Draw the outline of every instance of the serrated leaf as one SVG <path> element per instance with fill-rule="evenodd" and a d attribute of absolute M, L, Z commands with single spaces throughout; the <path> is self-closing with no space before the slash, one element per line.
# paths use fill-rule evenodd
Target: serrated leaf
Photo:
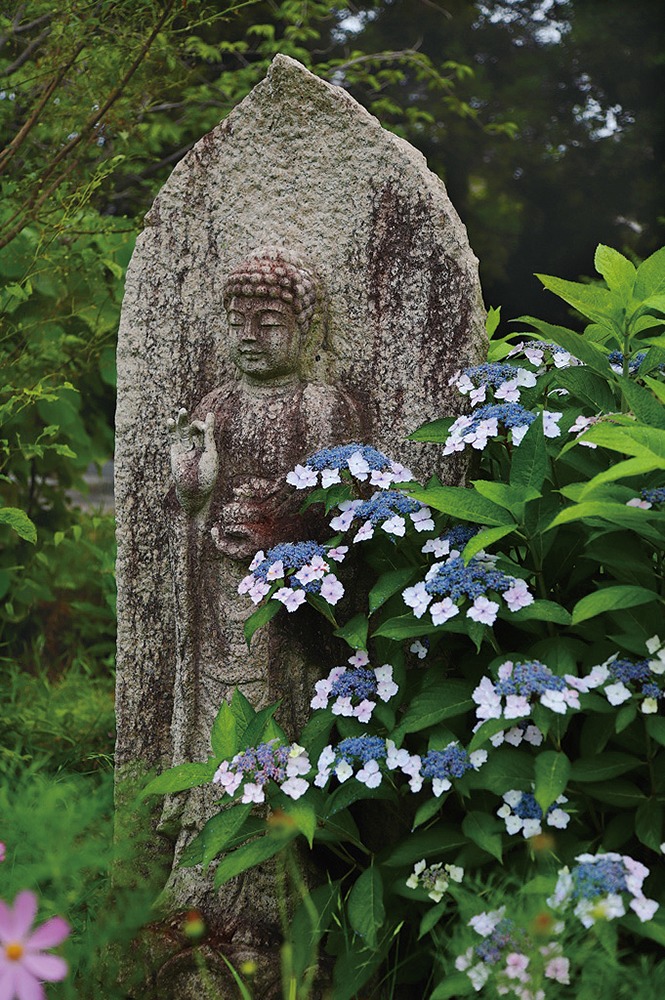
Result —
<path fill-rule="evenodd" d="M 237 723 L 236 718 L 228 702 L 223 702 L 213 724 L 211 732 L 211 744 L 213 751 L 217 757 L 223 760 L 230 760 L 238 750 L 237 737 Z"/>
<path fill-rule="evenodd" d="M 643 300 L 654 294 L 665 291 L 665 247 L 662 247 L 640 264 L 637 270 L 634 293 L 636 299 Z"/>
<path fill-rule="evenodd" d="M 663 807 L 662 803 L 653 798 L 644 800 L 638 807 L 635 816 L 635 834 L 641 842 L 661 856 L 661 845 L 663 841 Z"/>
<path fill-rule="evenodd" d="M 284 804 L 284 811 L 291 819 L 294 822 L 300 833 L 304 835 L 308 842 L 310 849 L 313 845 L 314 836 L 317 826 L 317 816 L 314 807 L 304 799 L 302 799 Z"/>
<path fill-rule="evenodd" d="M 436 925 L 445 913 L 448 905 L 448 900 L 444 899 L 437 904 L 429 909 L 422 918 L 419 926 L 418 939 L 419 940 L 430 932 Z"/>
<path fill-rule="evenodd" d="M 472 483 L 477 493 L 512 513 L 515 520 L 519 520 L 522 511 L 525 504 L 541 497 L 541 493 L 532 486 L 512 485 L 484 480 L 473 480 Z"/>
<path fill-rule="evenodd" d="M 457 1000 L 457 998 L 474 993 L 473 983 L 465 973 L 458 973 L 451 976 L 447 976 L 445 980 L 438 984 L 434 990 L 430 995 L 429 1000 Z"/>
<path fill-rule="evenodd" d="M 611 752 L 604 752 L 600 757 L 580 758 L 572 763 L 570 777 L 572 781 L 585 783 L 589 782 L 595 784 L 619 776 L 642 766 L 642 762 L 637 758 L 626 754 Z"/>
<path fill-rule="evenodd" d="M 627 378 L 620 377 L 618 380 L 624 396 L 637 418 L 652 427 L 665 428 L 665 409 L 655 397 L 652 392 Z"/>
<path fill-rule="evenodd" d="M 618 318 L 620 304 L 608 289 L 602 288 L 596 285 L 589 285 L 571 281 L 548 275 L 535 274 L 546 288 L 561 298 L 583 315 L 595 322 L 605 325 Z"/>
<path fill-rule="evenodd" d="M 432 856 L 438 859 L 439 855 L 456 851 L 467 844 L 468 840 L 457 827 L 439 824 L 427 830 L 412 833 L 396 847 L 382 860 L 382 864 L 388 867 L 396 867 L 409 866 L 422 859 Z"/>
<path fill-rule="evenodd" d="M 238 834 L 249 817 L 253 807 L 252 805 L 234 804 L 216 815 L 209 821 L 199 835 L 203 841 L 202 862 L 206 866 L 221 853 Z"/>
<path fill-rule="evenodd" d="M 547 621 L 563 625 L 571 624 L 572 618 L 569 612 L 559 604 L 546 600 L 534 600 L 531 604 L 514 612 L 501 610 L 501 617 L 508 621 L 520 622 L 530 620 Z"/>
<path fill-rule="evenodd" d="M 354 931 L 365 941 L 370 948 L 376 948 L 379 931 L 383 925 L 385 918 L 385 909 L 383 901 L 383 885 L 378 869 L 373 866 L 364 871 L 357 880 L 351 890 L 347 904 L 347 910 L 349 922 Z"/>
<path fill-rule="evenodd" d="M 636 278 L 636 268 L 629 260 L 613 248 L 599 244 L 595 251 L 594 262 L 596 270 L 604 279 L 610 290 L 619 294 L 623 300 L 627 300 L 632 293 Z"/>
<path fill-rule="evenodd" d="M 9 527 L 21 538 L 33 544 L 37 542 L 37 533 L 36 526 L 22 509 L 11 507 L 0 507 L 0 524 L 5 524 Z"/>
<path fill-rule="evenodd" d="M 512 518 L 502 507 L 481 496 L 473 490 L 463 487 L 435 486 L 430 488 L 414 489 L 409 489 L 409 495 L 426 504 L 433 509 L 451 515 L 460 520 L 470 521 L 476 524 L 497 525 L 513 524 Z"/>
<path fill-rule="evenodd" d="M 433 796 L 429 798 L 418 807 L 413 821 L 412 828 L 414 830 L 434 817 L 442 807 L 446 797 L 445 794 L 438 798 Z"/>
<path fill-rule="evenodd" d="M 565 754 L 552 751 L 547 751 L 537 754 L 534 767 L 535 783 L 534 795 L 544 814 L 560 795 L 565 791 L 571 770 L 571 762 Z"/>
<path fill-rule="evenodd" d="M 444 443 L 448 437 L 450 429 L 455 419 L 454 417 L 440 419 L 423 424 L 406 439 L 408 440 L 435 443 Z"/>
<path fill-rule="evenodd" d="M 468 541 L 462 553 L 465 564 L 480 551 L 491 545 L 502 538 L 516 530 L 516 525 L 505 525 L 503 526 L 486 528 L 482 530 Z"/>
<path fill-rule="evenodd" d="M 392 737 L 399 746 L 405 734 L 422 730 L 448 718 L 453 718 L 466 713 L 474 706 L 471 698 L 472 684 L 457 679 L 441 679 L 435 684 L 431 684 L 413 698 Z"/>
<path fill-rule="evenodd" d="M 529 718 L 527 716 L 506 720 L 502 718 L 498 719 L 489 719 L 482 723 L 474 734 L 470 743 L 467 748 L 469 753 L 481 748 L 489 739 L 497 733 L 505 731 L 518 724 L 524 718 Z"/>
<path fill-rule="evenodd" d="M 273 716 L 282 702 L 278 702 L 274 704 L 266 707 L 255 714 L 253 719 L 248 724 L 245 730 L 239 738 L 240 745 L 243 749 L 257 746 L 262 741 L 267 727 Z"/>
<path fill-rule="evenodd" d="M 366 650 L 369 623 L 367 617 L 363 614 L 358 614 L 352 618 L 349 622 L 335 630 L 334 635 L 345 640 L 350 647 L 354 650 Z"/>
<path fill-rule="evenodd" d="M 257 630 L 265 625 L 277 615 L 283 606 L 279 601 L 271 599 L 251 614 L 246 620 L 244 624 L 244 636 L 249 648 L 253 636 Z"/>
<path fill-rule="evenodd" d="M 510 486 L 518 486 L 540 490 L 545 480 L 549 466 L 542 425 L 542 416 L 539 412 L 536 420 L 532 422 L 518 448 L 513 449 L 511 458 L 510 477 Z"/>
<path fill-rule="evenodd" d="M 473 811 L 467 813 L 462 823 L 462 831 L 468 838 L 479 847 L 496 858 L 501 864 L 502 858 L 502 839 L 499 831 L 500 827 L 494 817 L 484 812 Z"/>
<path fill-rule="evenodd" d="M 236 688 L 233 692 L 230 705 L 233 714 L 236 720 L 238 741 L 242 737 L 248 725 L 252 722 L 255 717 L 256 713 L 253 707 L 240 689 Z"/>
<path fill-rule="evenodd" d="M 266 861 L 285 848 L 298 834 L 298 830 L 294 829 L 286 833 L 274 834 L 266 834 L 248 844 L 242 846 L 223 858 L 215 873 L 214 886 L 218 888 L 226 882 L 250 868 Z"/>
<path fill-rule="evenodd" d="M 585 367 L 573 367 L 557 371 L 554 376 L 557 385 L 567 390 L 600 413 L 610 413 L 615 411 L 618 407 L 612 390 L 606 379 Z"/>
<path fill-rule="evenodd" d="M 646 797 L 639 787 L 630 781 L 614 778 L 606 783 L 601 782 L 597 785 L 592 783 L 584 788 L 585 794 L 600 801 L 622 809 L 630 809 L 632 814 L 636 808 Z M 631 824 L 630 836 L 633 832 L 633 824 Z"/>
<path fill-rule="evenodd" d="M 566 328 L 547 323 L 533 317 L 520 317 L 532 325 L 549 341 L 553 341 L 602 376 L 613 378 L 614 374 L 610 366 L 605 353 L 582 336 Z"/>
<path fill-rule="evenodd" d="M 659 594 L 641 587 L 631 586 L 610 586 L 589 595 L 578 601 L 573 610 L 572 617 L 572 623 L 577 624 L 601 614 L 616 610 L 638 606 L 659 600 Z"/>
<path fill-rule="evenodd" d="M 413 566 L 389 571 L 381 575 L 369 594 L 368 601 L 370 614 L 379 609 L 389 598 L 409 585 L 418 576 L 418 571 Z"/>
<path fill-rule="evenodd" d="M 142 793 L 142 797 L 154 794 L 171 794 L 210 783 L 219 764 L 216 759 L 212 758 L 206 762 L 196 763 L 186 763 L 180 764 L 164 772 L 152 780 L 146 787 Z"/>

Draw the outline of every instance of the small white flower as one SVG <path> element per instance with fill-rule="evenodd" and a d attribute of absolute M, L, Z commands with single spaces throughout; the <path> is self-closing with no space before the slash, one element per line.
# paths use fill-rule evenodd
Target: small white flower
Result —
<path fill-rule="evenodd" d="M 316 485 L 318 479 L 317 472 L 308 466 L 296 465 L 295 469 L 287 474 L 286 479 L 287 483 L 299 490 L 311 487 Z"/>
<path fill-rule="evenodd" d="M 321 472 L 322 487 L 326 488 L 330 486 L 341 482 L 339 469 L 335 468 L 329 469 L 325 468 Z"/>
<path fill-rule="evenodd" d="M 406 524 L 404 518 L 399 515 L 395 515 L 383 522 L 381 526 L 385 532 L 401 537 L 405 536 Z M 434 526 L 432 521 L 432 527 Z"/>

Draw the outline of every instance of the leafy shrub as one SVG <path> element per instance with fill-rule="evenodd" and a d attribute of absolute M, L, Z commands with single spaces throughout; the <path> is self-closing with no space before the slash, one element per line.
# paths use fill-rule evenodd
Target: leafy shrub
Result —
<path fill-rule="evenodd" d="M 326 949 L 336 957 L 333 981 L 336 1000 L 354 996 L 391 957 L 393 985 L 436 1000 L 483 991 L 518 996 L 598 996 L 589 971 L 602 965 L 601 987 L 608 995 L 635 989 L 654 969 L 648 942 L 665 943 L 662 854 L 665 640 L 653 634 L 662 626 L 665 450 L 664 249 L 636 268 L 616 251 L 599 246 L 595 263 L 606 284 L 585 285 L 544 276 L 541 282 L 589 320 L 584 335 L 528 317 L 520 321 L 535 330 L 492 340 L 488 363 L 452 377 L 474 404 L 468 416 L 421 427 L 411 438 L 442 443 L 445 453 L 474 450 L 479 464 L 469 487 L 405 484 L 411 473 L 374 450 L 358 445 L 322 451 L 289 474 L 289 482 L 336 513 L 330 526 L 338 532 L 325 546 L 289 544 L 256 556 L 239 592 L 258 606 L 246 625 L 247 639 L 275 613 L 295 613 L 304 601 L 321 610 L 352 651 L 347 661 L 315 686 L 312 718 L 291 748 L 268 708 L 256 714 L 239 692 L 219 710 L 209 761 L 173 769 L 153 780 L 148 792 L 168 792 L 212 781 L 238 805 L 211 819 L 187 852 L 186 863 L 208 862 L 228 848 L 215 874 L 216 885 L 282 851 L 299 835 L 332 851 L 328 884 L 314 891 L 296 916 L 311 932 L 298 935 L 301 970 L 311 961 L 307 947 L 328 930 Z M 364 560 L 369 610 L 338 626 L 335 616 L 344 605 L 344 561 L 351 545 Z M 365 799 L 378 809 L 382 835 L 360 820 Z M 258 827 L 252 804 L 266 801 L 271 811 L 265 828 Z M 643 953 L 641 971 L 629 955 L 638 943 Z M 494 335 L 499 315 L 492 310 L 487 329 Z M 275 824 L 277 809 L 291 819 Z"/>

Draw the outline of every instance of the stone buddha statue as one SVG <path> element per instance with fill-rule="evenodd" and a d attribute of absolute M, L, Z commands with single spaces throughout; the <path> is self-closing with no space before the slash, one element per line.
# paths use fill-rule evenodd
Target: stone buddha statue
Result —
<path fill-rule="evenodd" d="M 315 276 L 297 257 L 279 248 L 254 253 L 231 270 L 223 286 L 223 300 L 228 319 L 228 339 L 223 347 L 235 365 L 236 378 L 206 395 L 189 416 L 183 408 L 170 423 L 173 485 L 166 499 L 177 630 L 176 673 L 172 730 L 174 763 L 207 759 L 210 753 L 210 731 L 221 702 L 238 686 L 257 709 L 281 698 L 280 723 L 292 738 L 308 717 L 312 685 L 322 670 L 318 617 L 306 608 L 291 620 L 281 616 L 256 634 L 248 651 L 242 627 L 252 607 L 236 591 L 254 553 L 280 542 L 311 537 L 317 528 L 297 514 L 303 498 L 285 483 L 288 471 L 319 448 L 361 439 L 366 432 L 353 399 L 339 386 L 309 382 L 304 375 L 305 360 L 316 348 L 311 339 L 318 292 Z M 182 879 L 177 871 L 177 857 L 214 811 L 214 790 L 197 790 L 174 798 L 166 807 L 161 827 L 177 836 L 176 860 L 169 887 L 173 901 L 184 908 L 198 907 L 227 940 L 251 948 L 277 939 L 268 881 L 261 889 L 259 873 L 252 873 L 252 884 L 240 879 L 223 888 L 224 904 L 211 890 L 211 879 L 195 879 L 190 868 Z M 325 521 L 317 529 L 325 535 Z"/>

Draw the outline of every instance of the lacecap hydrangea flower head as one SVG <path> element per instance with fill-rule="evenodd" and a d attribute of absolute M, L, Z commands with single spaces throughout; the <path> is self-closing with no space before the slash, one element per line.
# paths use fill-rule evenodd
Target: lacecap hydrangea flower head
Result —
<path fill-rule="evenodd" d="M 578 864 L 571 869 L 567 867 L 560 870 L 554 893 L 547 902 L 552 908 L 564 910 L 572 906 L 574 913 L 585 927 L 589 928 L 599 920 L 609 920 L 626 915 L 625 900 L 630 899 L 629 906 L 643 923 L 650 920 L 659 908 L 659 903 L 644 896 L 642 885 L 650 870 L 629 856 L 609 852 L 594 855 L 582 854 L 576 857 Z"/>
<path fill-rule="evenodd" d="M 404 537 L 408 528 L 412 528 L 417 532 L 434 530 L 435 525 L 431 515 L 431 510 L 427 506 L 397 490 L 386 490 L 378 492 L 367 500 L 360 499 L 343 501 L 339 506 L 340 514 L 331 519 L 330 526 L 335 531 L 346 532 L 353 526 L 358 528 L 353 538 L 354 543 L 365 541 L 373 537 L 376 528 L 380 528 L 389 536 Z"/>
<path fill-rule="evenodd" d="M 451 548 L 447 560 L 433 564 L 423 580 L 401 592 L 403 599 L 416 618 L 420 618 L 428 611 L 434 625 L 443 624 L 464 610 L 467 618 L 488 625 L 494 625 L 501 605 L 493 597 L 499 597 L 510 611 L 514 612 L 533 603 L 534 599 L 525 581 L 507 574 L 497 568 L 495 558 L 482 552 L 478 553 L 466 563 L 457 549 Z M 431 549 L 442 540 L 434 539 Z"/>
<path fill-rule="evenodd" d="M 441 901 L 451 882 L 462 883 L 464 875 L 464 868 L 449 864 L 437 863 L 427 866 L 427 860 L 423 859 L 415 864 L 413 872 L 406 881 L 407 887 L 414 889 L 422 889 L 426 891 L 429 898 L 437 903 Z"/>
<path fill-rule="evenodd" d="M 223 794 L 233 796 L 242 785 L 241 803 L 263 803 L 265 799 L 265 788 L 270 781 L 275 782 L 287 796 L 295 800 L 301 797 L 307 790 L 309 783 L 303 776 L 310 771 L 311 765 L 306 750 L 295 743 L 289 746 L 280 745 L 278 741 L 273 739 L 256 747 L 249 748 L 235 755 L 231 761 L 222 761 L 211 781 L 223 789 Z"/>
<path fill-rule="evenodd" d="M 400 463 L 393 461 L 373 447 L 354 443 L 320 450 L 306 459 L 304 465 L 297 465 L 286 477 L 288 483 L 298 489 L 312 488 L 320 484 L 324 488 L 340 483 L 343 479 L 354 480 L 387 490 L 391 485 L 409 481 L 413 479 L 411 471 Z"/>
<path fill-rule="evenodd" d="M 560 829 L 566 828 L 570 820 L 570 815 L 562 808 L 569 800 L 561 794 L 548 809 L 543 818 L 543 812 L 533 793 L 512 789 L 503 794 L 504 804 L 497 810 L 497 815 L 504 820 L 506 828 L 508 834 L 513 835 L 521 832 L 524 838 L 530 838 L 541 834 L 543 821 L 550 826 Z"/>
<path fill-rule="evenodd" d="M 498 669 L 498 681 L 493 681 L 488 677 L 483 677 L 471 696 L 477 706 L 476 714 L 477 720 L 498 719 L 517 719 L 529 715 L 533 704 L 538 703 L 558 714 L 565 714 L 570 709 L 580 709 L 579 691 L 574 684 L 581 684 L 581 680 L 568 674 L 563 676 L 556 675 L 545 665 L 539 661 L 516 662 L 506 661 Z"/>
<path fill-rule="evenodd" d="M 330 705 L 333 714 L 354 717 L 363 724 L 369 722 L 378 699 L 387 703 L 398 691 L 398 687 L 393 680 L 393 667 L 388 663 L 374 669 L 370 667 L 368 653 L 357 649 L 348 661 L 350 666 L 339 666 L 332 669 L 327 678 L 317 681 L 315 687 L 316 694 L 309 704 L 314 709 L 325 709 Z"/>
<path fill-rule="evenodd" d="M 289 612 L 293 612 L 306 601 L 308 593 L 319 595 L 331 606 L 335 606 L 344 595 L 344 587 L 330 567 L 333 562 L 342 563 L 349 548 L 345 546 L 326 547 L 314 541 L 303 541 L 295 543 L 281 543 L 270 549 L 266 554 L 261 550 L 257 552 L 249 567 L 250 573 L 243 578 L 238 587 L 238 593 L 248 595 L 254 604 L 258 604 L 272 591 L 271 597 L 284 605 Z"/>
<path fill-rule="evenodd" d="M 486 401 L 488 390 L 495 401 L 516 402 L 520 400 L 520 389 L 536 386 L 536 375 L 527 369 L 504 363 L 484 363 L 456 372 L 449 380 L 448 385 L 455 385 L 464 396 L 468 394 L 472 407 Z"/>
<path fill-rule="evenodd" d="M 521 1000 L 545 1000 L 546 993 L 538 985 L 543 978 L 567 985 L 570 981 L 570 961 L 563 956 L 561 947 L 555 940 L 538 947 L 523 928 L 506 915 L 506 907 L 502 906 L 498 910 L 482 912 L 471 918 L 468 924 L 483 940 L 469 948 L 455 960 L 457 970 L 466 972 L 476 992 L 480 992 L 490 980 L 499 995 L 513 996 Z"/>
<path fill-rule="evenodd" d="M 520 445 L 529 427 L 537 417 L 537 413 L 526 409 L 520 403 L 512 403 L 488 404 L 477 409 L 470 415 L 461 416 L 451 425 L 444 445 L 443 454 L 447 455 L 464 451 L 468 445 L 477 450 L 484 450 L 488 442 L 502 434 L 510 435 L 511 443 L 516 447 Z M 543 432 L 546 438 L 554 438 L 560 435 L 559 422 L 562 416 L 561 412 L 542 410 Z"/>

